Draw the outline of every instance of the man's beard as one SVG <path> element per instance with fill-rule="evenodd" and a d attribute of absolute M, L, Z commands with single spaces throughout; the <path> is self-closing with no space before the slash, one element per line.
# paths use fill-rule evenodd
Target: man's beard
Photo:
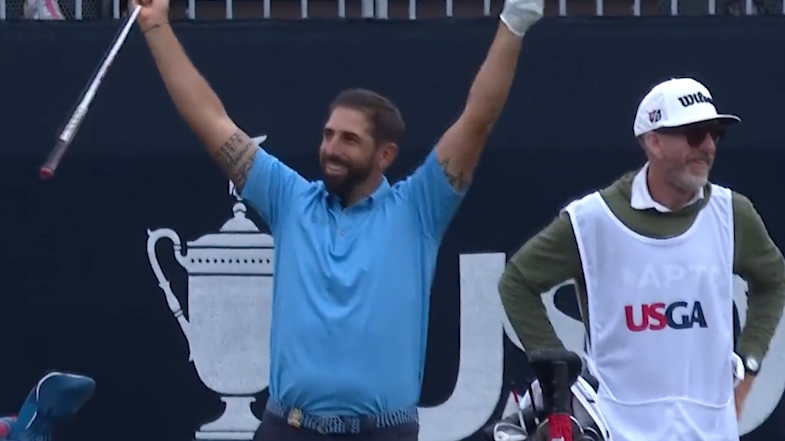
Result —
<path fill-rule="evenodd" d="M 708 176 L 695 175 L 685 170 L 679 177 L 679 186 L 682 190 L 687 191 L 697 191 L 708 183 Z"/>
<path fill-rule="evenodd" d="M 323 181 L 328 192 L 336 196 L 342 200 L 346 200 L 356 188 L 367 180 L 372 172 L 370 164 L 362 165 L 355 165 L 344 162 L 335 158 L 326 158 L 321 161 L 321 168 L 323 176 Z M 346 171 L 344 175 L 340 177 L 330 175 L 325 172 L 325 162 L 331 162 L 344 167 Z"/>
<path fill-rule="evenodd" d="M 713 159 L 709 157 L 702 157 L 704 158 L 699 158 L 707 163 L 707 169 L 706 173 L 695 174 L 690 171 L 689 164 L 682 167 L 673 167 L 670 173 L 675 184 L 683 191 L 697 191 L 708 183 L 708 176 L 711 170 L 713 163 Z"/>

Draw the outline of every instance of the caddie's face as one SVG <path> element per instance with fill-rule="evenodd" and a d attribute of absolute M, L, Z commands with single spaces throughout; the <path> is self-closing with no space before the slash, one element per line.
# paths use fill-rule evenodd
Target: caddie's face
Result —
<path fill-rule="evenodd" d="M 369 120 L 363 112 L 353 109 L 339 107 L 333 110 L 323 130 L 322 140 L 320 148 L 320 163 L 325 185 L 328 191 L 343 199 L 348 195 L 359 185 L 365 182 L 374 170 L 374 161 L 376 149 L 371 133 Z"/>
<path fill-rule="evenodd" d="M 709 174 L 712 167 L 716 151 L 716 144 L 722 136 L 722 129 L 718 123 L 712 121 L 673 128 L 663 128 L 657 130 L 660 157 L 669 176 L 675 185 L 687 191 L 696 191 L 708 183 Z"/>

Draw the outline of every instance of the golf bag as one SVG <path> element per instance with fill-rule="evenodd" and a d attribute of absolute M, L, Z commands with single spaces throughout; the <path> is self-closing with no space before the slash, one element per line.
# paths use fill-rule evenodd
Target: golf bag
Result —
<path fill-rule="evenodd" d="M 484 429 L 484 435 L 487 441 L 612 441 L 607 423 L 597 407 L 597 381 L 584 368 L 581 357 L 576 353 L 564 350 L 553 350 L 530 354 L 529 363 L 533 370 L 536 378 L 521 399 L 517 413 L 508 415 Z"/>
<path fill-rule="evenodd" d="M 17 415 L 0 417 L 0 441 L 49 441 L 56 424 L 72 418 L 91 396 L 95 387 L 95 381 L 87 376 L 57 372 L 52 372 L 41 378 L 29 393 Z"/>

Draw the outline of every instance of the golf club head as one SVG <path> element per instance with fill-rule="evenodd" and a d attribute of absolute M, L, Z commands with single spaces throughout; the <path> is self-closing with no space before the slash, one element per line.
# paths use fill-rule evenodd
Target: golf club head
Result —
<path fill-rule="evenodd" d="M 43 377 L 29 393 L 19 412 L 16 420 L 12 425 L 7 437 L 10 441 L 48 441 L 51 437 L 51 432 L 56 424 L 72 418 L 91 396 L 95 388 L 95 381 L 91 378 L 81 375 L 58 372 L 52 372 Z"/>

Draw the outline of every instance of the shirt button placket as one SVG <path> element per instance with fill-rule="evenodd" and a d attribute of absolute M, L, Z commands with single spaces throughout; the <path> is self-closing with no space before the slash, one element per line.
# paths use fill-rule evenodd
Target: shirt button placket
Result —
<path fill-rule="evenodd" d="M 338 233 L 339 237 L 344 238 L 346 234 L 346 226 L 347 218 L 345 213 L 342 213 L 340 217 L 337 220 Z"/>

